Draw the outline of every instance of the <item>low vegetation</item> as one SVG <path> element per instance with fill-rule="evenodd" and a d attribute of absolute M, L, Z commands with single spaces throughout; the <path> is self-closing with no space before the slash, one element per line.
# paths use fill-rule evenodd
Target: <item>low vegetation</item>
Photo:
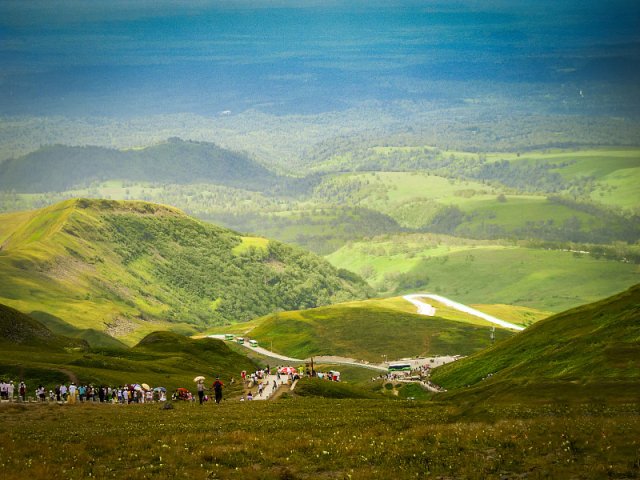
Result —
<path fill-rule="evenodd" d="M 635 258 L 637 249 L 632 246 L 620 246 L 622 253 L 616 255 L 614 247 L 606 249 L 596 246 L 546 243 L 518 244 L 503 242 L 471 240 L 432 234 L 382 236 L 349 244 L 327 257 L 333 265 L 359 273 L 377 289 L 392 294 L 422 291 L 435 292 L 465 303 L 504 304 L 527 307 L 542 311 L 534 314 L 531 320 L 542 318 L 550 311 L 556 312 L 604 298 L 637 283 L 639 279 Z"/>
<path fill-rule="evenodd" d="M 637 440 L 640 436 L 640 420 L 633 405 L 553 405 L 533 406 L 526 402 L 492 407 L 465 413 L 455 405 L 442 405 L 413 401 L 299 398 L 268 402 L 241 402 L 223 401 L 221 405 L 178 405 L 172 410 L 163 410 L 157 405 L 114 406 L 110 405 L 0 405 L 0 462 L 6 479 L 67 477 L 130 478 L 243 478 L 286 479 L 344 478 L 360 479 L 383 478 L 409 479 L 418 477 L 479 479 L 528 477 L 559 478 L 635 478 L 640 472 Z"/>

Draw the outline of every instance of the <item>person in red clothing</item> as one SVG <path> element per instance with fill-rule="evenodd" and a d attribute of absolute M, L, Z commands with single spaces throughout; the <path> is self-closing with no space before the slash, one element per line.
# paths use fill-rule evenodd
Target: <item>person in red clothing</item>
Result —
<path fill-rule="evenodd" d="M 222 381 L 217 377 L 216 376 L 216 380 L 213 385 L 213 388 L 215 396 L 215 400 L 216 404 L 219 404 L 222 399 L 222 390 L 224 385 Z"/>

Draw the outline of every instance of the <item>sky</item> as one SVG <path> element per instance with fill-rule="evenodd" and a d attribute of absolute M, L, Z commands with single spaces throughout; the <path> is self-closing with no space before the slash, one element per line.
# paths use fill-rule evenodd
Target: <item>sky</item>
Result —
<path fill-rule="evenodd" d="M 92 1 L 4 1 L 0 5 L 0 115 L 126 116 L 153 113 L 195 112 L 208 115 L 219 111 L 256 109 L 294 113 L 337 110 L 368 101 L 420 100 L 433 82 L 465 82 L 471 84 L 555 84 L 600 81 L 631 85 L 640 78 L 640 2 L 622 1 L 454 1 L 266 1 Z"/>

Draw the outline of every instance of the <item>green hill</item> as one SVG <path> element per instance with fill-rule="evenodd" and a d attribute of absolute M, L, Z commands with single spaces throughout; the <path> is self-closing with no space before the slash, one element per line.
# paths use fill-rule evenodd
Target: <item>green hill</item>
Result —
<path fill-rule="evenodd" d="M 382 236 L 348 244 L 326 258 L 335 266 L 359 273 L 377 290 L 388 294 L 411 293 L 424 290 L 437 293 L 470 304 L 502 304 L 517 305 L 547 311 L 558 312 L 609 296 L 639 282 L 637 246 L 618 245 L 604 253 L 602 248 L 594 245 L 564 245 L 542 244 L 535 248 L 522 246 L 508 242 L 474 240 L 433 234 L 404 234 L 389 236 Z M 614 249 L 626 252 L 615 256 Z"/>
<path fill-rule="evenodd" d="M 56 383 L 72 381 L 86 383 L 116 385 L 145 382 L 154 386 L 160 385 L 172 389 L 182 386 L 193 387 L 192 377 L 201 374 L 212 380 L 217 374 L 225 380 L 236 377 L 242 369 L 250 371 L 257 367 L 247 357 L 233 352 L 221 341 L 211 339 L 193 340 L 171 332 L 155 332 L 142 339 L 140 343 L 131 349 L 90 349 L 85 341 L 55 335 L 46 327 L 36 320 L 9 307 L 0 304 L 0 379 L 25 380 L 32 396 L 34 387 L 40 383 L 51 389 Z"/>
<path fill-rule="evenodd" d="M 294 188 L 295 181 L 277 175 L 243 154 L 224 149 L 210 143 L 183 141 L 179 139 L 171 139 L 166 142 L 142 149 L 116 150 L 99 147 L 72 147 L 61 145 L 48 146 L 22 157 L 0 162 L 0 190 L 15 190 L 21 192 L 53 192 L 67 190 L 110 179 L 178 184 L 199 183 L 211 183 L 261 191 L 269 190 L 283 184 Z"/>
<path fill-rule="evenodd" d="M 449 389 L 461 398 L 478 396 L 506 400 L 511 397 L 528 393 L 533 398 L 572 398 L 582 396 L 589 399 L 600 397 L 639 398 L 640 388 L 640 288 L 639 284 L 619 294 L 601 301 L 570 310 L 541 321 L 519 334 L 496 344 L 493 348 L 437 369 L 432 376 L 433 381 Z"/>
<path fill-rule="evenodd" d="M 0 289 L 0 301 L 23 311 L 43 311 L 79 329 L 94 328 L 131 344 L 155 330 L 172 330 L 182 333 L 191 333 L 212 325 L 247 320 L 274 311 L 314 307 L 370 295 L 368 286 L 355 275 L 337 270 L 323 259 L 294 247 L 262 239 L 241 236 L 235 232 L 193 219 L 174 208 L 146 203 L 77 199 L 63 202 L 40 210 L 0 216 L 0 275 L 3 279 Z"/>
<path fill-rule="evenodd" d="M 389 360 L 418 355 L 438 355 L 457 354 L 466 355 L 487 348 L 491 343 L 489 325 L 474 324 L 470 319 L 458 318 L 452 320 L 439 317 L 427 317 L 410 312 L 416 309 L 405 300 L 406 306 L 399 307 L 396 300 L 391 300 L 374 300 L 346 303 L 301 311 L 292 311 L 273 314 L 253 321 L 242 329 L 252 338 L 276 352 L 297 358 L 305 358 L 316 355 L 338 355 L 380 363 L 385 355 Z M 506 338 L 514 333 L 499 328 L 496 332 L 496 338 Z"/>
<path fill-rule="evenodd" d="M 54 334 L 52 331 L 36 320 L 25 314 L 5 305 L 0 304 L 0 344 L 4 344 L 3 349 L 9 350 L 14 347 L 36 347 L 39 349 L 54 350 L 63 350 L 66 348 L 75 348 L 83 350 L 88 348 L 87 342 L 66 337 Z"/>

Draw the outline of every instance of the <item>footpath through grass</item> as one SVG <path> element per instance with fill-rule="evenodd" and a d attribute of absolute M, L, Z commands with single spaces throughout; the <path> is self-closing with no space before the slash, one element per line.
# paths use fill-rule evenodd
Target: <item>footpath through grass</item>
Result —
<path fill-rule="evenodd" d="M 0 463 L 3 479 L 80 478 L 175 478 L 286 479 L 469 478 L 637 478 L 640 474 L 640 417 L 637 405 L 597 406 L 584 405 L 531 407 L 520 405 L 488 408 L 465 417 L 459 407 L 413 401 L 286 398 L 276 402 L 223 402 L 220 406 L 180 404 L 173 410 L 163 410 L 157 405 L 114 406 L 110 405 L 0 405 Z"/>

